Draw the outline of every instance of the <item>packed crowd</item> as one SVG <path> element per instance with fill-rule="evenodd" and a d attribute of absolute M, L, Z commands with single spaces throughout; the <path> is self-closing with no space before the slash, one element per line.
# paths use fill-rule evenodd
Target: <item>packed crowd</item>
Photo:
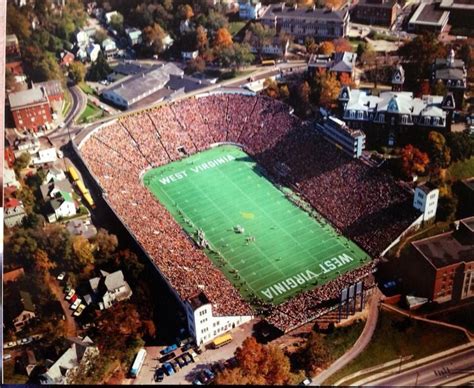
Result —
<path fill-rule="evenodd" d="M 81 147 L 82 156 L 105 192 L 105 197 L 121 219 L 152 259 L 158 269 L 182 299 L 188 299 L 203 291 L 212 303 L 214 315 L 252 315 L 251 309 L 226 277 L 190 239 L 170 214 L 138 180 L 144 170 L 165 164 L 206 149 L 212 144 L 222 142 L 242 143 L 246 152 L 256 158 L 274 178 L 292 186 L 334 225 L 373 256 L 377 255 L 413 221 L 412 214 L 408 209 L 409 198 L 390 178 L 358 161 L 349 158 L 312 132 L 302 127 L 298 119 L 290 114 L 288 106 L 269 97 L 221 94 L 185 100 L 122 118 L 96 131 Z M 269 322 L 284 330 L 320 314 L 322 301 L 338 298 L 342 287 L 370 273 L 370 264 L 317 288 L 301 294 L 279 306 L 270 308 Z M 291 173 L 279 177 L 276 166 L 283 166 Z"/>

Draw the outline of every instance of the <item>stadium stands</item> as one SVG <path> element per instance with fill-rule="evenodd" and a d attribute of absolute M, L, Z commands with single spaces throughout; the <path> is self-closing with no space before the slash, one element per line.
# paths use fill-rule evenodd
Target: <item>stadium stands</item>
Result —
<path fill-rule="evenodd" d="M 253 311 L 223 274 L 188 237 L 171 215 L 140 182 L 139 176 L 144 169 L 160 166 L 208 148 L 212 144 L 226 141 L 238 143 L 266 169 L 274 180 L 291 186 L 343 234 L 357 243 L 375 258 L 416 219 L 417 214 L 411 206 L 412 197 L 400 188 L 392 178 L 342 153 L 316 133 L 305 126 L 294 116 L 289 114 L 289 106 L 264 96 L 254 96 L 217 94 L 205 97 L 188 99 L 121 118 L 93 133 L 80 147 L 82 157 L 105 192 L 105 198 L 152 259 L 161 273 L 183 301 L 203 291 L 212 303 L 214 314 L 224 316 L 253 315 Z M 268 314 L 268 321 L 284 332 L 319 315 L 328 307 L 324 303 L 339 298 L 341 289 L 371 273 L 373 262 L 277 306 L 265 306 L 259 300 L 251 301 L 256 311 Z M 283 164 L 288 174 L 278 175 Z"/>

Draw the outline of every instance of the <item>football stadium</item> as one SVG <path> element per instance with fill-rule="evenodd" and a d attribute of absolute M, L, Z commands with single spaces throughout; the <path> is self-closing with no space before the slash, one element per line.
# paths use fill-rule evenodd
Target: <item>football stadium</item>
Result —
<path fill-rule="evenodd" d="M 226 145 L 214 148 L 150 171 L 143 178 L 145 184 L 174 217 L 186 232 L 204 249 L 215 265 L 219 268 L 246 299 L 257 297 L 277 305 L 300 292 L 334 279 L 339 275 L 357 267 L 370 259 L 357 245 L 340 235 L 320 216 L 306 212 L 288 199 L 286 194 L 276 188 L 265 176 L 254 161 L 238 147 Z"/>
<path fill-rule="evenodd" d="M 420 215 L 412 206 L 413 196 L 381 170 L 350 157 L 322 138 L 311 125 L 292 115 L 289 107 L 280 101 L 246 92 L 237 93 L 233 90 L 184 99 L 147 110 L 122 116 L 95 129 L 79 144 L 79 155 L 102 191 L 105 200 L 138 243 L 186 310 L 190 329 L 198 335 L 198 313 L 210 314 L 209 327 L 201 330 L 199 343 L 209 341 L 221 331 L 238 325 L 257 314 L 264 315 L 267 322 L 282 331 L 288 331 L 325 313 L 341 300 L 341 290 L 363 282 L 364 289 L 373 286 L 372 273 L 375 261 L 393 242 L 419 219 Z M 202 312 L 203 305 L 211 306 Z"/>

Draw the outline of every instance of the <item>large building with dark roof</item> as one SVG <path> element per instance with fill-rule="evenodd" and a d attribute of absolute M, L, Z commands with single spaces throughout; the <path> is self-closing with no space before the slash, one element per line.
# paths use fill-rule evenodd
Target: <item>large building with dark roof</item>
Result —
<path fill-rule="evenodd" d="M 474 217 L 469 217 L 455 222 L 454 230 L 416 241 L 411 243 L 410 255 L 407 255 L 403 279 L 405 284 L 405 288 L 418 297 L 424 297 L 436 302 L 441 303 L 452 301 L 460 301 L 474 297 Z"/>
<path fill-rule="evenodd" d="M 443 32 L 445 29 L 449 19 L 450 12 L 439 8 L 439 3 L 432 1 L 427 2 L 422 2 L 418 7 L 408 22 L 408 31 L 417 33 L 421 33 L 425 31 L 439 33 Z"/>
<path fill-rule="evenodd" d="M 352 18 L 355 22 L 373 25 L 391 26 L 395 21 L 400 7 L 397 2 L 397 0 L 359 0 L 352 14 Z"/>
<path fill-rule="evenodd" d="M 280 4 L 270 4 L 263 12 L 260 21 L 263 24 L 276 29 L 277 33 L 284 32 L 294 37 L 300 41 L 304 41 L 305 38 L 311 37 L 318 41 L 332 40 L 346 36 L 348 32 L 349 24 L 349 13 L 347 9 L 341 10 L 322 9 L 314 7 L 303 7 L 296 4 L 290 7 L 281 2 Z"/>

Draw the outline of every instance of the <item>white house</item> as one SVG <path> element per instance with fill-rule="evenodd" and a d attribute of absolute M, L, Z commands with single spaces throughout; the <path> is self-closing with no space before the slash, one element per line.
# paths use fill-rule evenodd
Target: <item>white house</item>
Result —
<path fill-rule="evenodd" d="M 76 33 L 75 37 L 77 44 L 80 47 L 84 47 L 88 45 L 90 40 L 89 36 L 84 30 L 80 30 Z"/>
<path fill-rule="evenodd" d="M 95 62 L 97 60 L 98 56 L 101 51 L 100 45 L 94 43 L 90 43 L 87 47 L 86 49 L 87 55 L 89 59 L 91 62 Z"/>
<path fill-rule="evenodd" d="M 430 187 L 426 185 L 417 186 L 415 190 L 413 206 L 419 210 L 423 213 L 423 221 L 426 221 L 435 217 L 436 215 L 438 201 L 439 195 L 439 188 Z"/>
<path fill-rule="evenodd" d="M 89 280 L 90 287 L 98 302 L 100 309 L 107 309 L 116 303 L 128 299 L 132 296 L 132 291 L 128 283 L 127 283 L 121 270 L 111 273 L 101 270 L 100 272 L 100 276 Z"/>
<path fill-rule="evenodd" d="M 101 45 L 104 53 L 107 58 L 109 58 L 116 54 L 118 50 L 116 44 L 116 42 L 112 39 L 108 38 L 104 40 Z"/>
<path fill-rule="evenodd" d="M 215 338 L 236 327 L 251 320 L 254 316 L 217 316 L 213 315 L 213 306 L 203 292 L 184 302 L 186 312 L 189 332 L 195 339 L 197 345 L 201 345 L 210 342 Z"/>
<path fill-rule="evenodd" d="M 61 218 L 65 218 L 70 217 L 76 215 L 76 205 L 70 193 L 61 191 L 58 196 L 50 201 L 50 203 L 53 213 L 48 215 L 48 221 L 53 222 Z"/>
<path fill-rule="evenodd" d="M 136 28 L 126 28 L 125 31 L 127 38 L 128 41 L 130 46 L 134 46 L 142 43 L 142 31 Z"/>
<path fill-rule="evenodd" d="M 51 167 L 48 171 L 43 182 L 43 184 L 48 183 L 54 180 L 55 181 L 61 181 L 66 179 L 66 176 L 64 171 L 60 169 L 53 167 Z"/>
<path fill-rule="evenodd" d="M 239 17 L 242 19 L 247 20 L 251 20 L 256 19 L 260 16 L 260 12 L 262 8 L 262 5 L 260 1 L 256 0 L 240 0 L 239 3 Z"/>
<path fill-rule="evenodd" d="M 21 186 L 20 183 L 17 181 L 16 176 L 14 170 L 7 167 L 4 168 L 3 177 L 4 187 L 9 187 L 13 186 L 17 188 L 18 190 Z"/>
<path fill-rule="evenodd" d="M 52 163 L 56 161 L 58 157 L 56 148 L 49 148 L 47 149 L 39 150 L 37 154 L 37 157 L 32 158 L 32 160 L 33 164 L 37 165 L 41 164 Z"/>
<path fill-rule="evenodd" d="M 25 217 L 27 216 L 25 210 L 21 201 L 15 198 L 10 198 L 5 201 L 4 208 L 4 222 L 6 227 L 11 228 L 15 226 L 20 225 Z"/>

